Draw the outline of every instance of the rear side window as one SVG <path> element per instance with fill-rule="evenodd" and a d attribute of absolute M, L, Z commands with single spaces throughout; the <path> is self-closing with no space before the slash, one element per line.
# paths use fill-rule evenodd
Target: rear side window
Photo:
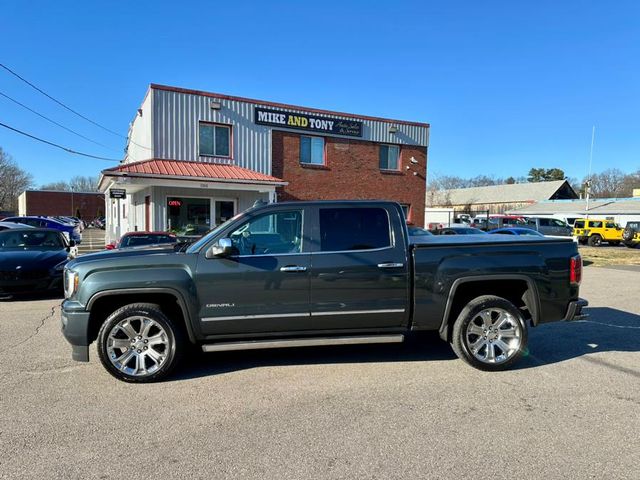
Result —
<path fill-rule="evenodd" d="M 589 224 L 590 228 L 602 228 L 603 224 L 601 221 L 590 221 Z"/>
<path fill-rule="evenodd" d="M 320 225 L 321 251 L 337 251 L 362 250 L 389 247 L 391 244 L 388 214 L 386 210 L 381 208 L 321 208 L 320 213 Z"/>
<path fill-rule="evenodd" d="M 582 220 L 576 220 L 574 223 L 574 228 L 576 228 L 580 229 L 584 228 L 585 222 Z"/>
<path fill-rule="evenodd" d="M 540 218 L 539 221 L 540 226 L 544 226 L 545 227 L 550 226 L 550 220 L 545 218 Z"/>

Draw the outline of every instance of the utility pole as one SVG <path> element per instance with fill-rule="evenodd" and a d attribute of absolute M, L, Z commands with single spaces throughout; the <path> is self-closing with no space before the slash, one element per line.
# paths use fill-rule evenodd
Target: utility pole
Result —
<path fill-rule="evenodd" d="M 586 209 L 585 207 L 586 216 L 588 219 L 589 211 L 590 193 L 591 185 L 592 165 L 593 153 L 595 134 L 595 124 L 592 128 L 592 135 L 590 151 L 589 167 L 587 179 L 586 184 Z"/>

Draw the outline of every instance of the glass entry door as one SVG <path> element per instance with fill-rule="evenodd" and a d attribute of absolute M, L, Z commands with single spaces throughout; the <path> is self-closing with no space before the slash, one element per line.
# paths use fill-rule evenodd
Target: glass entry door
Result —
<path fill-rule="evenodd" d="M 235 205 L 233 201 L 220 201 L 216 200 L 215 203 L 215 225 L 211 226 L 217 226 L 223 223 L 232 218 L 235 214 Z"/>

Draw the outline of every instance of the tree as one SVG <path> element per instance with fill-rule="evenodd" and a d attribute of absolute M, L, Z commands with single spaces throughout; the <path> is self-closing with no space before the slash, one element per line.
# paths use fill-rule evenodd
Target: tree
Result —
<path fill-rule="evenodd" d="M 563 170 L 558 168 L 545 169 L 543 168 L 531 168 L 529 172 L 528 179 L 527 177 L 528 182 L 534 183 L 546 181 L 563 180 L 566 178 Z"/>
<path fill-rule="evenodd" d="M 20 168 L 11 156 L 0 147 L 0 210 L 17 211 L 17 200 L 19 195 L 25 190 L 29 188 L 33 185 L 33 180 L 31 175 Z"/>
<path fill-rule="evenodd" d="M 59 181 L 41 185 L 39 189 L 43 190 L 73 191 L 76 192 L 93 192 L 98 191 L 98 177 L 84 176 L 73 176 L 68 182 L 64 181 Z"/>
<path fill-rule="evenodd" d="M 590 184 L 590 196 L 594 198 L 613 198 L 630 197 L 634 188 L 640 187 L 640 171 L 630 174 L 626 174 L 618 169 L 614 168 L 595 174 L 591 175 Z M 583 181 L 583 185 L 586 191 L 586 184 L 590 177 L 586 177 Z"/>

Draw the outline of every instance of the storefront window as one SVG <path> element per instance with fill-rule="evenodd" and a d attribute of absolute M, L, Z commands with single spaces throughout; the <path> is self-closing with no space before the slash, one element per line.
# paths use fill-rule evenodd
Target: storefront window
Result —
<path fill-rule="evenodd" d="M 209 198 L 197 198 L 169 197 L 167 201 L 168 217 L 168 230 L 179 235 L 192 236 L 200 236 L 206 233 L 210 229 L 211 219 L 211 203 Z"/>

